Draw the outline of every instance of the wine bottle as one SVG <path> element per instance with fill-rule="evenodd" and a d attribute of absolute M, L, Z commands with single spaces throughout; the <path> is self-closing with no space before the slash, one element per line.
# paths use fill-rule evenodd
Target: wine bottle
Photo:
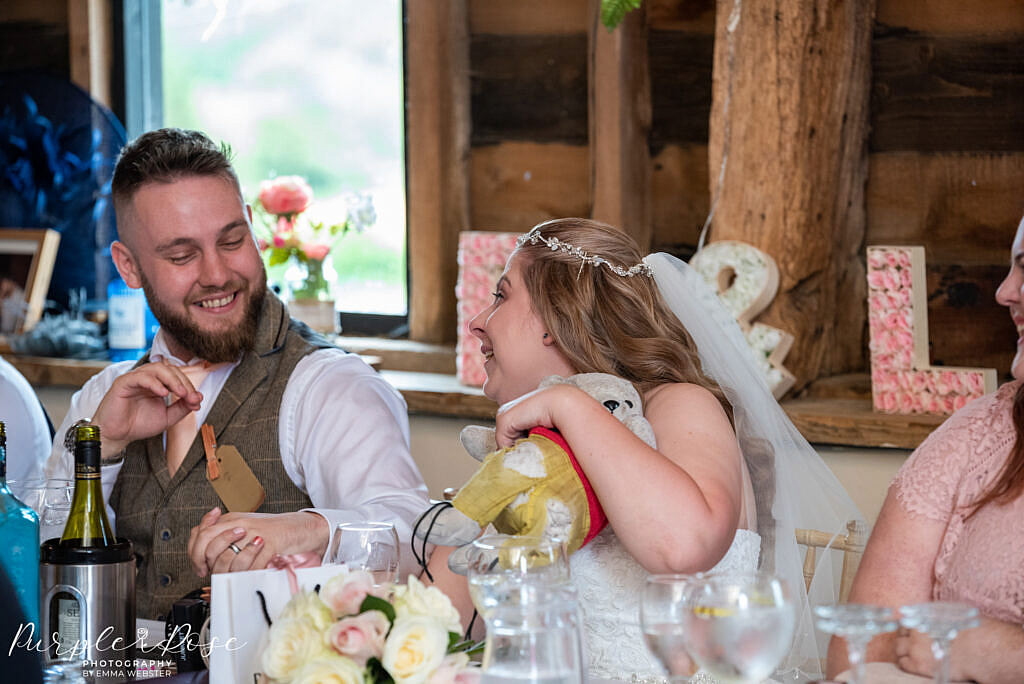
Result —
<path fill-rule="evenodd" d="M 6 477 L 6 429 L 4 423 L 0 421 L 0 550 L 0 562 L 16 591 L 23 612 L 28 620 L 38 626 L 39 622 L 39 526 L 37 513 L 16 498 L 7 486 Z"/>
<path fill-rule="evenodd" d="M 76 427 L 74 452 L 75 460 L 75 483 L 70 513 L 59 544 L 64 547 L 82 547 L 91 548 L 112 546 L 115 542 L 115 537 L 105 509 L 102 491 L 100 470 L 101 452 L 100 432 L 98 426 L 91 424 L 81 424 Z"/>

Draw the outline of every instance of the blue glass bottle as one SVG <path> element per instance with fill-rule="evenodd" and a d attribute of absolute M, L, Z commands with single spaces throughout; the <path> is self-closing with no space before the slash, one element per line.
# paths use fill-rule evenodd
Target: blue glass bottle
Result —
<path fill-rule="evenodd" d="M 35 624 L 38 636 L 39 616 L 39 526 L 37 514 L 29 507 L 16 498 L 7 486 L 6 477 L 6 436 L 4 423 L 0 420 L 0 550 L 0 561 L 15 588 L 24 613 L 29 621 Z"/>
<path fill-rule="evenodd" d="M 111 361 L 137 360 L 143 355 L 152 342 L 157 326 L 156 320 L 149 308 L 142 290 L 129 287 L 122 278 L 117 277 L 108 284 L 107 294 L 108 300 L 108 354 Z"/>

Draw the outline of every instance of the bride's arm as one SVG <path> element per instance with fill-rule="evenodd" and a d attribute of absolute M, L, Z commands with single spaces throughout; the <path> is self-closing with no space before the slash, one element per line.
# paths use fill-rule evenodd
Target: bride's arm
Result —
<path fill-rule="evenodd" d="M 737 530 L 743 487 L 741 455 L 728 418 L 716 398 L 703 387 L 682 383 L 663 385 L 650 394 L 644 412 L 656 435 L 658 450 L 652 449 L 609 413 L 601 404 L 574 386 L 558 385 L 531 393 L 500 408 L 496 421 L 499 447 L 508 445 L 526 429 L 538 425 L 557 428 L 567 441 L 591 483 L 619 539 L 644 568 L 653 573 L 702 571 L 712 567 L 727 551 Z"/>

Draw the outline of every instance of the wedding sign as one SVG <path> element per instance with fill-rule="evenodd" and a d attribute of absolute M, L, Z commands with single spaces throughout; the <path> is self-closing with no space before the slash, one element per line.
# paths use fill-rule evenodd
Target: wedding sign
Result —
<path fill-rule="evenodd" d="M 480 352 L 480 341 L 474 337 L 468 328 L 468 322 L 491 303 L 496 283 L 504 269 L 505 264 L 515 247 L 518 234 L 509 232 L 463 231 L 460 235 L 458 254 L 459 273 L 456 286 L 458 329 L 456 353 L 457 377 L 461 383 L 474 386 L 482 386 L 487 376 L 483 367 L 484 358 Z"/>
<path fill-rule="evenodd" d="M 879 412 L 909 414 L 914 413 L 951 414 L 973 399 L 995 390 L 997 381 L 996 370 L 991 368 L 931 367 L 929 357 L 927 306 L 927 292 L 924 248 L 919 246 L 870 246 L 867 250 L 868 309 L 873 408 Z"/>
<path fill-rule="evenodd" d="M 755 360 L 774 396 L 778 399 L 795 383 L 795 377 L 782 364 L 794 341 L 793 336 L 780 329 L 753 321 L 771 302 L 778 290 L 779 276 L 777 265 L 772 257 L 750 244 L 737 241 L 719 241 L 706 246 L 694 255 L 689 263 L 718 295 L 723 304 L 735 317 L 744 333 L 748 344 L 754 353 Z"/>

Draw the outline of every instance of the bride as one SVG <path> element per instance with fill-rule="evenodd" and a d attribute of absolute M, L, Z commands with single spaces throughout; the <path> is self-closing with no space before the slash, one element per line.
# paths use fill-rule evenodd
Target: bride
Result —
<path fill-rule="evenodd" d="M 647 573 L 693 573 L 715 569 L 768 570 L 786 579 L 799 600 L 795 646 L 781 669 L 789 680 L 819 677 L 824 642 L 816 639 L 793 529 L 804 526 L 842 533 L 848 519 L 861 517 L 830 471 L 783 414 L 755 368 L 738 326 L 689 266 L 663 253 L 643 258 L 635 242 L 621 231 L 587 219 L 559 219 L 540 224 L 521 237 L 495 289 L 493 303 L 468 323 L 486 359 L 484 393 L 501 405 L 495 420 L 498 446 L 509 446 L 535 425 L 558 429 L 572 449 L 608 517 L 609 527 L 570 558 L 571 572 L 581 597 L 589 677 L 619 679 L 660 675 L 662 669 L 644 647 L 638 620 L 638 599 Z M 647 446 L 599 403 L 570 384 L 535 390 L 543 377 L 587 372 L 611 373 L 633 382 L 643 398 L 645 415 L 655 431 L 657 449 Z M 436 583 L 469 612 L 465 581 L 447 570 L 448 549 L 438 547 L 428 565 Z M 831 554 L 825 553 L 811 588 L 812 601 L 835 602 Z"/>

